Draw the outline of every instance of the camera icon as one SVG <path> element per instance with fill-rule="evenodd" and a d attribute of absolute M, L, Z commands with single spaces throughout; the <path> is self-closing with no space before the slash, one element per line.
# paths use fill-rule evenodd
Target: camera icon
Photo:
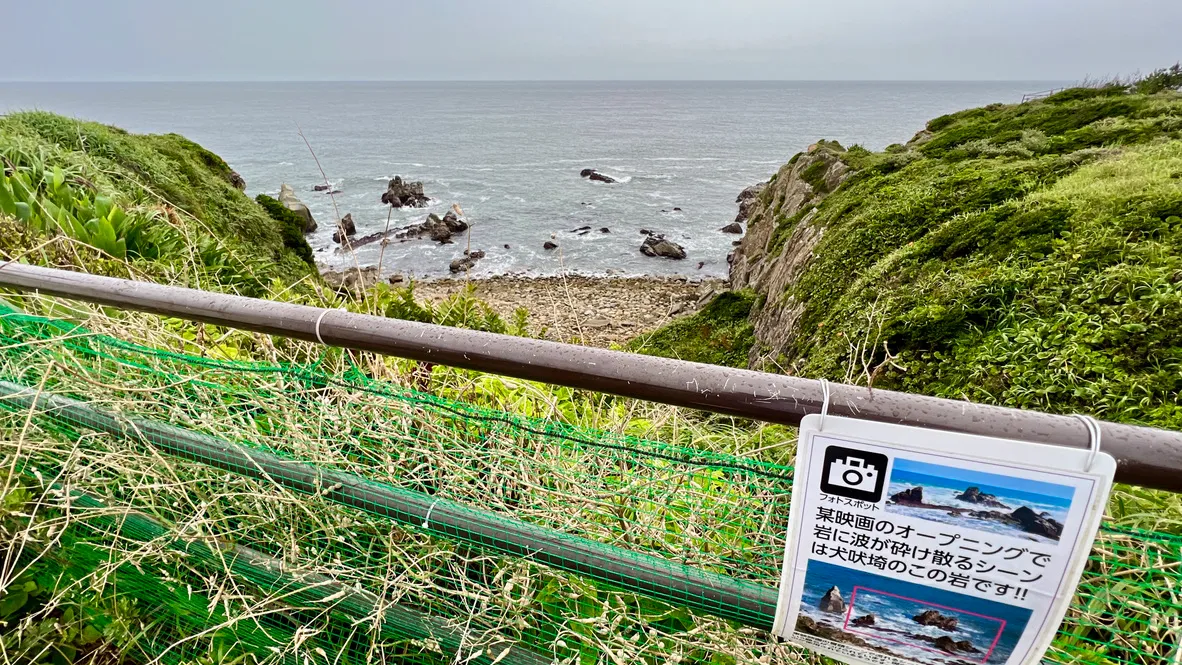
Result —
<path fill-rule="evenodd" d="M 828 477 L 831 484 L 856 490 L 872 492 L 875 486 L 878 474 L 877 468 L 869 464 L 865 460 L 853 457 L 835 460 L 829 465 Z"/>
<path fill-rule="evenodd" d="M 821 491 L 829 494 L 857 500 L 876 503 L 881 501 L 889 460 L 886 455 L 863 450 L 858 450 L 829 445 L 824 454 Z"/>

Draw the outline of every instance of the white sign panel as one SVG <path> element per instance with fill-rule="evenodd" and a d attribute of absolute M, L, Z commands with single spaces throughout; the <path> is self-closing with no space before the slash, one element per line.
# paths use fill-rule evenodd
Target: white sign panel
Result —
<path fill-rule="evenodd" d="M 823 432 L 818 430 L 819 416 L 809 416 L 802 423 L 775 633 L 785 639 L 847 663 L 882 665 L 1014 665 L 1038 663 L 1054 636 L 1072 598 L 1105 507 L 1116 465 L 1110 455 L 1044 445 L 832 417 L 825 418 Z"/>

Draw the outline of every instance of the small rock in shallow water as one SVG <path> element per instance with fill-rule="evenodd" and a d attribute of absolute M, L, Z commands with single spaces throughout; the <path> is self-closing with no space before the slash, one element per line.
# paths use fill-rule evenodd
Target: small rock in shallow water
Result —
<path fill-rule="evenodd" d="M 505 243 L 507 244 L 504 244 L 504 248 L 506 249 L 510 249 L 511 248 L 509 244 Z"/>
<path fill-rule="evenodd" d="M 743 229 L 741 225 L 737 222 L 733 222 L 721 228 L 718 230 L 724 233 L 739 234 L 743 234 Z"/>
<path fill-rule="evenodd" d="M 474 267 L 477 261 L 485 256 L 485 252 L 478 250 L 471 252 L 460 258 L 453 260 L 449 265 L 450 272 L 455 273 L 466 271 Z"/>
<path fill-rule="evenodd" d="M 610 229 L 607 227 L 603 227 L 599 229 L 600 234 L 601 233 L 610 233 Z"/>
<path fill-rule="evenodd" d="M 550 241 L 546 241 L 543 245 L 544 250 L 552 250 L 557 248 L 559 246 L 555 243 Z"/>
<path fill-rule="evenodd" d="M 617 183 L 617 180 L 609 176 L 603 174 L 593 169 L 587 168 L 589 169 L 584 169 L 580 172 L 580 176 L 592 180 L 610 184 Z"/>
<path fill-rule="evenodd" d="M 337 228 L 334 232 L 333 237 L 333 242 L 342 243 L 345 237 L 356 235 L 356 226 L 350 212 L 344 216 L 340 221 Z M 342 236 L 342 231 L 344 232 Z"/>
<path fill-rule="evenodd" d="M 660 236 L 653 236 L 649 235 L 641 245 L 640 250 L 644 255 L 652 257 L 664 257 L 678 260 L 686 258 L 686 253 L 683 247 Z"/>

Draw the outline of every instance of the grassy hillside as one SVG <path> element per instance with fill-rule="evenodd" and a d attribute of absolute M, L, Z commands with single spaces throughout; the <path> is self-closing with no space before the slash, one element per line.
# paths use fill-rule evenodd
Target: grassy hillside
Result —
<path fill-rule="evenodd" d="M 775 225 L 764 261 L 777 261 L 800 223 L 823 230 L 802 271 L 779 293 L 760 293 L 761 308 L 801 307 L 794 334 L 780 348 L 764 349 L 776 361 L 763 369 L 866 383 L 871 376 L 875 386 L 1025 408 L 1091 413 L 1102 418 L 1182 428 L 1182 166 L 1182 95 L 1170 89 L 1147 95 L 1116 85 L 1068 90 L 1035 102 L 978 108 L 936 118 L 910 142 L 876 154 L 854 146 L 839 157 L 855 172 L 831 194 L 810 183 L 823 199 L 791 215 L 771 209 Z M 675 344 L 657 352 L 673 356 L 681 351 Z"/>
<path fill-rule="evenodd" d="M 753 293 L 745 291 L 728 291 L 715 296 L 702 310 L 690 316 L 676 320 L 654 332 L 634 338 L 627 346 L 628 350 L 697 362 L 738 367 L 744 363 L 754 339 L 749 316 L 756 299 Z"/>
<path fill-rule="evenodd" d="M 309 249 L 300 232 L 287 228 L 289 223 L 274 218 L 235 186 L 236 175 L 221 158 L 180 135 L 135 135 L 118 128 L 75 120 L 44 112 L 26 112 L 0 117 L 0 155 L 5 167 L 0 189 L 0 220 L 8 218 L 0 240 L 0 251 L 10 255 L 25 253 L 53 234 L 70 238 L 86 256 L 67 260 L 63 242 L 47 246 L 37 259 L 56 264 L 85 262 L 102 272 L 104 260 L 127 260 L 133 269 L 160 281 L 231 289 L 255 295 L 264 294 L 273 279 L 288 284 L 315 274 Z"/>

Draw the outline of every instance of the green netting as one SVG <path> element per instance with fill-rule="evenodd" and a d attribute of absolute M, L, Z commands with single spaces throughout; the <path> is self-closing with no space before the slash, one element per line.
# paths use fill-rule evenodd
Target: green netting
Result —
<path fill-rule="evenodd" d="M 84 552 L 95 551 L 151 583 L 155 576 L 214 600 L 185 604 L 181 615 L 208 627 L 160 633 L 156 646 L 217 626 L 216 632 L 183 643 L 183 654 L 203 653 L 216 640 L 240 634 L 237 646 L 277 660 L 296 656 L 322 662 L 366 662 L 381 658 L 532 657 L 571 662 L 793 662 L 810 657 L 768 639 L 792 483 L 791 468 L 751 458 L 674 446 L 612 432 L 564 424 L 561 407 L 532 417 L 473 405 L 488 386 L 473 377 L 467 401 L 437 397 L 374 378 L 374 360 L 331 351 L 316 365 L 217 360 L 149 348 L 52 319 L 9 312 L 0 319 L 0 379 L 82 401 L 77 407 L 45 401 L 30 420 L 31 392 L 0 414 L 5 431 L 37 434 L 21 453 L 28 470 L 113 505 L 132 507 L 159 531 L 134 537 L 84 519 L 67 530 L 80 544 L 59 547 L 53 560 L 94 568 Z M 1153 532 L 1108 524 L 1102 531 L 1069 615 L 1048 657 L 1052 662 L 1175 663 L 1182 653 L 1182 540 L 1164 520 Z M 298 594 L 300 580 L 337 584 L 369 603 L 349 609 Z M 290 576 L 278 581 L 212 554 L 243 547 L 257 559 L 279 561 Z M 177 549 L 159 543 L 222 542 L 206 556 L 177 558 Z M 159 608 L 163 592 L 137 590 Z M 1146 506 L 1159 495 L 1129 490 Z M 388 623 L 383 608 L 410 618 Z M 621 399 L 602 408 L 630 409 Z"/>

